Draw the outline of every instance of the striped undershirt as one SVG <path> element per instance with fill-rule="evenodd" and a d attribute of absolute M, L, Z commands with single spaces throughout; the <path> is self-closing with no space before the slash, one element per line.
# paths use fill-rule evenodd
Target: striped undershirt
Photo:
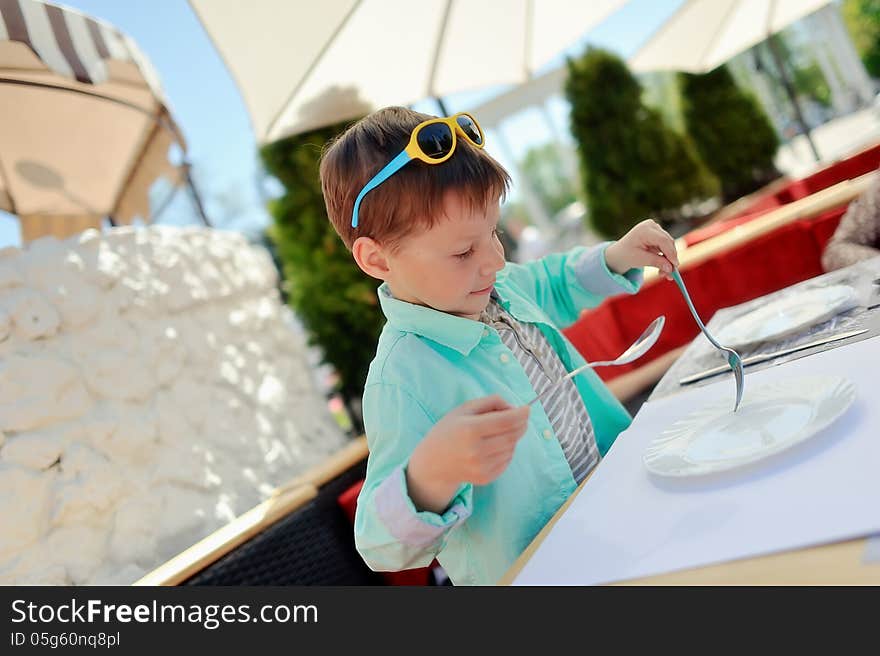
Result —
<path fill-rule="evenodd" d="M 536 394 L 540 395 L 553 384 L 568 373 L 559 357 L 536 325 L 517 321 L 496 302 L 494 295 L 478 320 L 497 331 L 503 344 L 510 349 L 523 368 Z M 576 482 L 580 484 L 600 460 L 592 424 L 586 408 L 574 382 L 570 378 L 540 401 L 556 434 Z"/>

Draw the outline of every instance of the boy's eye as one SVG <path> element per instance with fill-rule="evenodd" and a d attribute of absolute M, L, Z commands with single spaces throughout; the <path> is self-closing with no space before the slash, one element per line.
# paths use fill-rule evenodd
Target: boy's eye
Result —
<path fill-rule="evenodd" d="M 470 250 L 454 255 L 459 259 L 465 259 L 470 256 L 473 252 L 473 249 L 468 249 Z"/>

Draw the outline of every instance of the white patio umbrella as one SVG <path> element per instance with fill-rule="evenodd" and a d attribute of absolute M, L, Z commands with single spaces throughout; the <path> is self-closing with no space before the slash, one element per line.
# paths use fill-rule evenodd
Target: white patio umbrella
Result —
<path fill-rule="evenodd" d="M 626 0 L 349 0 L 326 0 L 310 3 L 281 0 L 189 0 L 237 82 L 249 112 L 257 140 L 262 143 L 360 116 L 385 105 L 404 104 L 492 85 L 525 82 L 536 71 L 621 6 Z"/>
<path fill-rule="evenodd" d="M 711 71 L 741 52 L 762 41 L 799 19 L 821 8 L 834 0 L 687 0 L 627 62 L 633 71 L 640 72 L 663 70 L 674 70 L 698 73 Z"/>
<path fill-rule="evenodd" d="M 634 72 L 671 70 L 701 73 L 710 71 L 747 49 L 765 40 L 797 20 L 829 4 L 832 0 L 687 0 L 627 62 Z M 771 39 L 769 45 L 800 123 L 817 160 L 819 156 L 809 135 L 809 129 L 802 116 L 784 64 Z"/>
<path fill-rule="evenodd" d="M 177 185 L 187 180 L 188 169 L 179 170 L 167 160 L 170 145 L 177 144 L 185 151 L 185 140 L 171 116 L 156 73 L 133 41 L 111 25 L 68 8 L 33 0 L 0 0 L 0 209 L 19 215 L 24 242 L 46 233 L 62 237 L 90 227 L 99 227 L 106 216 L 116 223 L 130 223 L 135 216 L 150 220 L 148 189 L 160 175 Z"/>

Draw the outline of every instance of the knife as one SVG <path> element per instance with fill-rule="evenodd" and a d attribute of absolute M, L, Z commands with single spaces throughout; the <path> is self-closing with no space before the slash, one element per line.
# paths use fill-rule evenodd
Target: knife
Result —
<path fill-rule="evenodd" d="M 868 332 L 868 329 L 860 329 L 824 337 L 810 342 L 790 347 L 777 351 L 771 353 L 759 354 L 744 358 L 742 362 L 744 367 L 769 360 L 798 351 L 832 342 L 841 340 Z M 684 385 L 689 384 L 730 370 L 729 365 L 721 365 L 680 379 L 679 384 Z"/>

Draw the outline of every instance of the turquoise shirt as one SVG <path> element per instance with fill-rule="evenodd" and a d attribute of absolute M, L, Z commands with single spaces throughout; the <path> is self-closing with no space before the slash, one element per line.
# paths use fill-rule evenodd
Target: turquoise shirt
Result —
<path fill-rule="evenodd" d="M 490 485 L 477 486 L 463 482 L 443 514 L 417 510 L 407 493 L 405 473 L 410 454 L 437 421 L 454 408 L 471 399 L 497 394 L 513 405 L 524 405 L 536 395 L 523 369 L 494 329 L 476 321 L 394 299 L 384 283 L 379 289 L 380 304 L 387 319 L 366 382 L 363 400 L 363 415 L 369 451 L 366 480 L 358 499 L 355 523 L 356 547 L 372 570 L 393 571 L 429 565 L 435 556 L 455 585 L 496 583 L 577 486 L 542 404 L 532 406 L 527 432 L 518 443 L 508 469 Z M 603 257 L 607 243 L 591 248 L 580 247 L 524 264 L 509 263 L 498 273 L 495 288 L 501 304 L 516 320 L 537 324 L 569 371 L 584 363 L 584 359 L 559 330 L 576 321 L 582 309 L 596 306 L 609 295 L 636 292 L 641 282 L 641 270 L 631 270 L 623 277 L 610 271 Z M 592 420 L 600 453 L 605 454 L 619 433 L 629 425 L 632 417 L 591 369 L 574 379 Z"/>

